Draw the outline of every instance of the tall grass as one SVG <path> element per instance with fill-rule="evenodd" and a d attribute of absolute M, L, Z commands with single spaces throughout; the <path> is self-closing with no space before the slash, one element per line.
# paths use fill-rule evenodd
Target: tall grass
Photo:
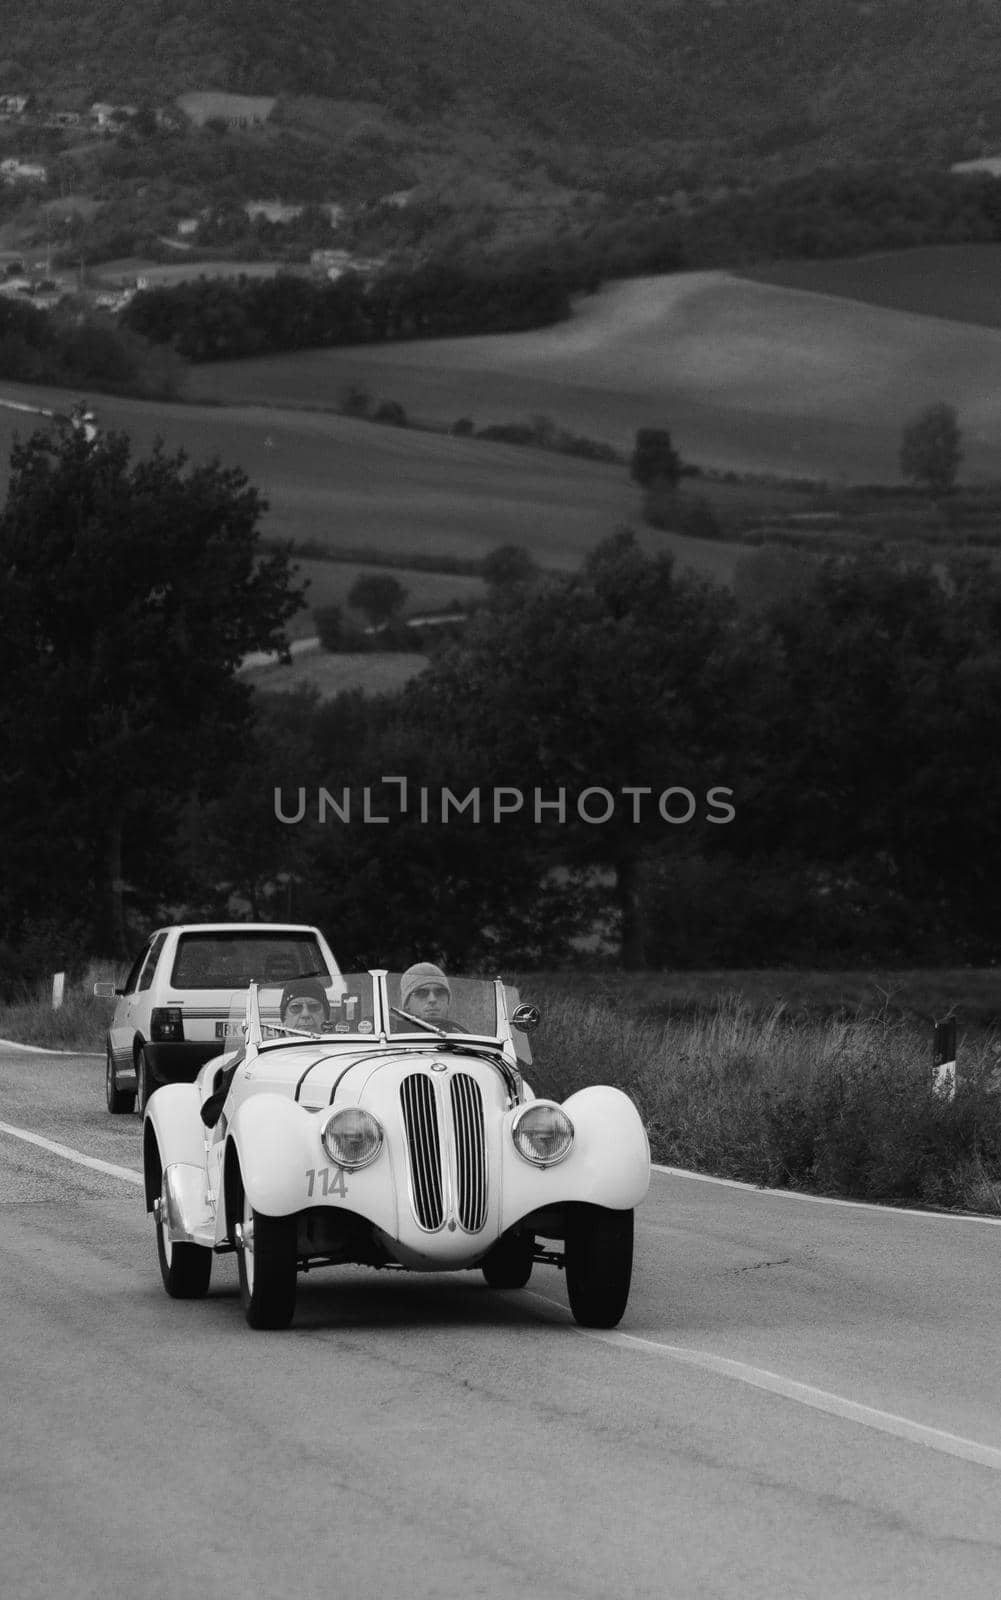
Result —
<path fill-rule="evenodd" d="M 63 1001 L 57 1009 L 52 1008 L 52 980 L 26 985 L 7 1002 L 0 1004 L 0 1039 L 51 1049 L 104 1052 L 107 1027 L 114 1008 L 113 1002 L 96 998 L 93 993 L 94 982 L 100 980 L 121 983 L 128 969 L 109 963 L 91 963 L 81 980 L 66 984 Z"/>
<path fill-rule="evenodd" d="M 724 995 L 715 1008 L 659 1022 L 626 1018 L 606 1007 L 554 994 L 543 1002 L 544 1022 L 533 1047 L 537 1064 L 529 1076 L 537 1092 L 561 1098 L 588 1083 L 609 1082 L 623 1088 L 636 1102 L 648 1131 L 655 1160 L 772 1187 L 791 1187 L 837 1196 L 1001 1212 L 1001 1124 L 994 1071 L 996 1044 L 990 1037 L 964 1041 L 961 1077 L 951 1103 L 933 1092 L 929 1031 L 891 1016 L 790 1020 L 781 1002 L 761 1011 L 736 995 Z"/>

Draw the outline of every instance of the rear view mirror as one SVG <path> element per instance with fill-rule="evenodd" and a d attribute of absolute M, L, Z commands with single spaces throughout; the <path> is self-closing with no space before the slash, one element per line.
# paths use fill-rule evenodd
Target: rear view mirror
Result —
<path fill-rule="evenodd" d="M 113 999 L 119 996 L 123 993 L 122 989 L 116 987 L 113 982 L 101 981 L 94 982 L 93 991 L 95 997 L 103 999 Z"/>
<path fill-rule="evenodd" d="M 523 1032 L 533 1031 L 541 1023 L 541 1014 L 538 1006 L 527 1004 L 518 1004 L 511 1018 L 512 1026 Z"/>

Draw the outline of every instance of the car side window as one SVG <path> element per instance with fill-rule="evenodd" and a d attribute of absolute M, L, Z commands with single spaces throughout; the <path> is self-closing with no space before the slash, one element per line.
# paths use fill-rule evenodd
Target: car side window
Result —
<path fill-rule="evenodd" d="M 147 958 L 143 966 L 138 983 L 138 990 L 141 992 L 149 989 L 152 983 L 159 956 L 166 938 L 166 932 L 162 932 L 155 937 L 150 946 Z"/>
<path fill-rule="evenodd" d="M 140 953 L 133 964 L 123 987 L 123 994 L 128 995 L 135 992 L 142 967 L 150 948 L 148 944 Z"/>

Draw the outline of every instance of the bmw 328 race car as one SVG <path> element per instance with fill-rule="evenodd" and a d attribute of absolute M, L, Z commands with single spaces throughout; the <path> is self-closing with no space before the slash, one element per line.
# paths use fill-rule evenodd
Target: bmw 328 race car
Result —
<path fill-rule="evenodd" d="M 650 1154 L 645 1129 L 633 1102 L 617 1087 L 587 1087 L 560 1103 L 534 1094 L 522 1072 L 532 1062 L 526 1034 L 539 1015 L 499 980 L 449 978 L 425 965 L 400 975 L 378 969 L 283 987 L 250 984 L 229 1032 L 240 1044 L 203 1065 L 195 1082 L 166 1084 L 150 1097 L 142 1126 L 146 1206 L 154 1220 L 160 1269 L 167 1294 L 186 1299 L 207 1293 L 214 1253 L 236 1251 L 242 1305 L 251 1328 L 284 1328 L 294 1316 L 299 1270 L 346 1264 L 434 1273 L 478 1268 L 492 1289 L 522 1288 L 539 1260 L 564 1267 L 570 1308 L 578 1324 L 611 1328 L 622 1318 L 631 1286 L 634 1211 L 650 1185 Z"/>

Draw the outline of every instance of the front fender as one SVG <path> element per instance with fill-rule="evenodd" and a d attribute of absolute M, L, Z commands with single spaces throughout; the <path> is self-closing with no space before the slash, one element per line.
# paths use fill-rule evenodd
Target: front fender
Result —
<path fill-rule="evenodd" d="M 586 1202 L 617 1210 L 632 1209 L 642 1201 L 650 1184 L 650 1149 L 645 1129 L 635 1105 L 623 1091 L 610 1086 L 593 1086 L 572 1094 L 562 1105 L 574 1124 L 575 1136 L 571 1154 L 555 1166 L 543 1170 L 524 1160 L 515 1149 L 509 1128 L 517 1112 L 507 1114 L 505 1134 L 506 1151 L 503 1186 L 502 1227 L 507 1229 L 534 1210 L 574 1202 Z"/>
<path fill-rule="evenodd" d="M 326 1161 L 319 1138 L 319 1117 L 286 1097 L 261 1091 L 248 1097 L 239 1104 L 229 1125 L 228 1138 L 237 1151 L 244 1190 L 249 1201 L 256 1211 L 269 1216 L 285 1216 L 302 1210 L 305 1203 L 304 1174 L 307 1169 L 321 1167 Z"/>
<path fill-rule="evenodd" d="M 151 1096 L 145 1113 L 143 1136 L 146 1210 L 152 1210 L 154 1200 L 159 1196 L 163 1171 L 174 1165 L 198 1168 L 204 1174 L 206 1167 L 206 1131 L 200 1116 L 201 1097 L 197 1086 L 191 1083 L 174 1083 L 163 1086 Z M 155 1170 L 158 1161 L 159 1175 Z"/>

